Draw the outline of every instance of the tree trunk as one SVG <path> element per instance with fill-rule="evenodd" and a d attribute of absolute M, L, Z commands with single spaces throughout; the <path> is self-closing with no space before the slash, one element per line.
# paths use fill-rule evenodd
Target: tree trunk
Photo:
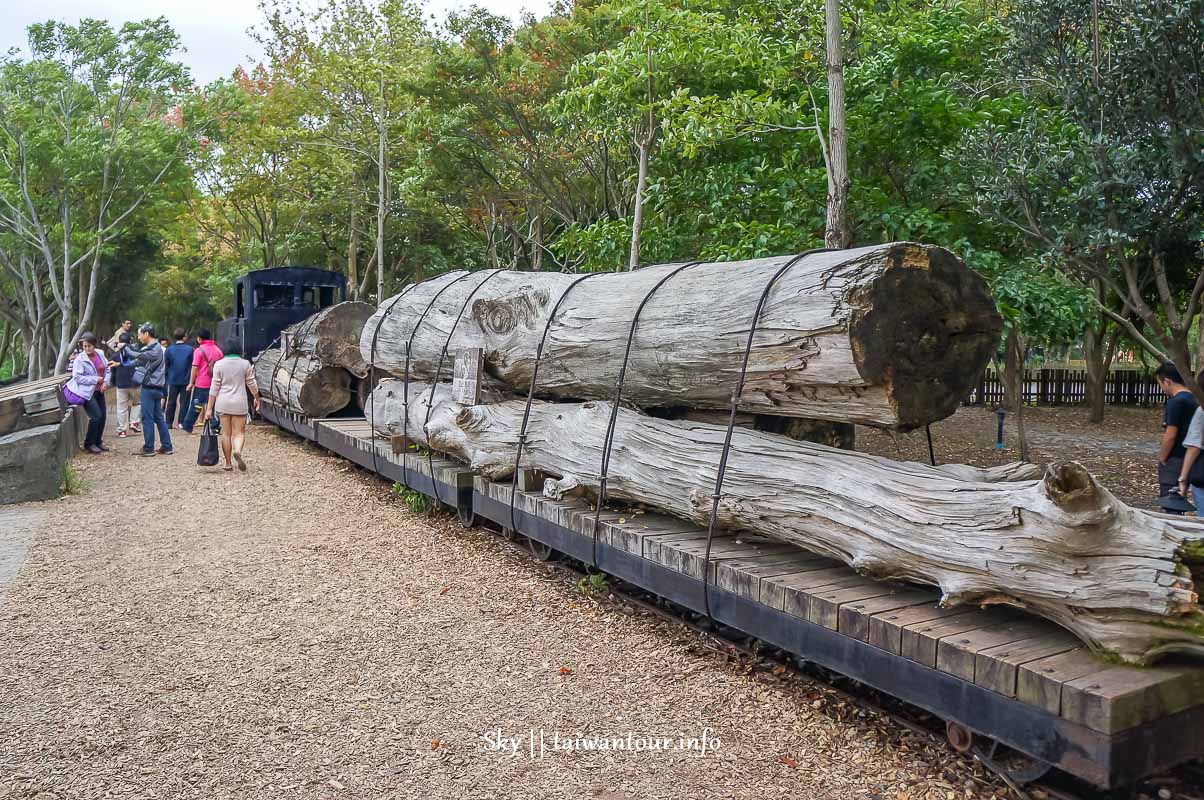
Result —
<path fill-rule="evenodd" d="M 952 414 L 977 381 L 997 343 L 1001 322 L 982 279 L 944 248 L 898 243 L 835 253 L 818 253 L 793 263 L 775 284 L 759 321 L 740 409 L 748 413 L 811 418 L 910 430 Z M 558 273 L 462 272 L 448 273 L 413 287 L 396 305 L 389 301 L 365 324 L 360 346 L 365 361 L 394 376 L 406 375 L 406 349 L 416 325 L 409 366 L 412 378 L 431 379 L 445 345 L 448 355 L 467 347 L 483 348 L 487 381 L 500 391 L 527 391 L 549 314 L 578 276 Z M 633 338 L 623 399 L 645 408 L 672 407 L 727 410 L 740 372 L 751 318 L 764 288 L 789 256 L 738 262 L 694 265 L 667 280 L 646 305 Z M 611 398 L 628 341 L 634 310 L 675 264 L 629 272 L 592 274 L 565 298 L 548 333 L 538 377 L 538 396 L 582 399 Z"/>
<path fill-rule="evenodd" d="M 842 29 L 839 0 L 825 0 L 827 68 L 829 95 L 829 144 L 828 185 L 829 192 L 825 228 L 825 245 L 830 248 L 843 249 L 852 245 L 852 233 L 848 213 L 848 198 L 850 183 L 847 159 L 846 117 L 843 66 Z"/>
<path fill-rule="evenodd" d="M 382 72 L 380 79 L 380 106 L 378 124 L 378 191 L 376 243 L 376 258 L 377 284 L 376 301 L 378 306 L 384 301 L 384 228 L 386 205 L 386 138 L 384 114 L 384 80 Z"/>
<path fill-rule="evenodd" d="M 1024 417 L 1026 372 L 1024 367 L 1026 347 L 1025 338 L 1019 331 L 1016 325 L 1012 325 L 1005 343 L 1006 353 L 1006 362 L 1005 371 L 1008 383 L 1008 390 L 1014 404 L 1014 412 L 1016 421 L 1019 456 L 1021 461 L 1028 462 L 1030 458 Z"/>
<path fill-rule="evenodd" d="M 352 301 L 358 299 L 359 291 L 359 282 L 358 263 L 360 244 L 360 233 L 358 221 L 358 197 L 352 202 L 350 216 L 350 234 L 347 252 L 347 268 L 348 284 Z"/>
<path fill-rule="evenodd" d="M 874 578 L 906 580 L 941 588 L 943 606 L 1010 603 L 1063 625 L 1094 649 L 1140 664 L 1174 651 L 1204 652 L 1204 621 L 1190 575 L 1179 563 L 1197 560 L 1204 537 L 1204 521 L 1145 512 L 1124 506 L 1075 462 L 1053 465 L 1040 480 L 1023 479 L 1032 472 L 1024 464 L 986 470 L 905 463 L 743 429 L 735 430 L 718 522 L 723 528 L 754 531 L 839 560 Z M 725 431 L 724 426 L 660 420 L 621 408 L 617 419 L 609 468 L 608 495 L 613 498 L 645 504 L 705 525 Z M 410 437 L 466 462 L 488 479 L 500 479 L 512 474 L 525 405 L 521 400 L 465 407 L 451 401 L 450 385 L 411 384 L 409 409 L 404 404 L 399 380 L 380 384 L 371 398 L 371 418 L 382 433 L 400 433 L 407 412 Z M 531 410 L 521 466 L 561 477 L 545 484 L 545 494 L 553 497 L 579 486 L 595 492 L 610 407 L 609 403 L 555 404 L 536 402 Z"/>
<path fill-rule="evenodd" d="M 368 373 L 368 365 L 363 361 L 359 347 L 359 343 L 363 327 L 375 310 L 371 303 L 348 301 L 322 309 L 310 317 L 286 327 L 282 333 L 282 342 L 287 341 L 286 359 L 300 352 L 317 358 L 324 366 L 344 368 L 357 377 L 364 378 Z"/>
<path fill-rule="evenodd" d="M 1089 413 L 1089 423 L 1100 424 L 1104 421 L 1105 399 L 1105 387 L 1108 374 L 1106 353 L 1107 347 L 1107 324 L 1087 325 L 1083 341 L 1083 345 L 1087 376 L 1086 397 Z"/>
<path fill-rule="evenodd" d="M 302 353 L 286 357 L 280 349 L 273 348 L 262 352 L 255 362 L 254 373 L 262 395 L 278 404 L 283 405 L 301 415 L 314 418 L 326 417 L 346 407 L 351 400 L 351 374 L 344 369 L 332 366 L 325 366 L 318 360 Z"/>

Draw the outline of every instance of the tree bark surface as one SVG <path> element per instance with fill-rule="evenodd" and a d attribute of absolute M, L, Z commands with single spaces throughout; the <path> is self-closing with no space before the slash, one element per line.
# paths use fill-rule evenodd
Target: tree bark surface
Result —
<path fill-rule="evenodd" d="M 254 371 L 261 393 L 271 400 L 301 415 L 313 418 L 326 417 L 346 407 L 351 399 L 351 374 L 341 367 L 327 366 L 317 359 L 300 351 L 286 356 L 280 349 L 272 348 L 262 352 L 255 361 Z"/>
<path fill-rule="evenodd" d="M 940 587 L 943 605 L 1012 604 L 1058 623 L 1094 648 L 1133 663 L 1146 663 L 1170 652 L 1204 652 L 1204 625 L 1190 568 L 1204 541 L 1204 521 L 1140 511 L 1119 502 L 1077 463 L 1053 464 L 1041 479 L 1031 480 L 1031 464 L 986 470 L 905 463 L 738 428 L 734 434 L 718 521 L 723 528 L 752 530 L 839 560 L 874 578 L 905 580 Z M 724 434 L 723 426 L 657 419 L 621 408 L 615 432 L 607 487 L 610 497 L 641 502 L 705 526 Z M 505 478 L 513 471 L 524 406 L 523 400 L 467 407 L 452 402 L 449 385 L 411 384 L 409 410 L 403 402 L 401 382 L 389 380 L 373 392 L 371 417 L 382 434 L 399 433 L 407 410 L 409 437 L 469 463 L 489 479 Z M 534 403 L 521 465 L 561 477 L 544 485 L 550 497 L 579 485 L 596 490 L 603 438 L 610 410 L 609 403 Z"/>
<path fill-rule="evenodd" d="M 284 329 L 282 339 L 288 342 L 286 353 L 289 358 L 299 351 L 315 357 L 326 367 L 342 367 L 361 379 L 368 375 L 368 366 L 363 360 L 359 345 L 362 329 L 376 309 L 367 302 L 347 301 L 324 308 L 313 315 Z"/>
<path fill-rule="evenodd" d="M 691 265 L 669 278 L 645 305 L 632 342 L 623 398 L 639 407 L 727 409 L 739 376 L 751 320 L 762 292 L 777 271 L 790 263 L 769 294 L 757 328 L 740 408 L 744 412 L 865 424 L 907 431 L 952 414 L 974 385 L 996 347 L 1002 323 L 983 280 L 946 249 L 910 243 L 897 243 L 845 251 L 816 253 L 796 261 L 790 257 Z M 548 333 L 538 374 L 538 397 L 605 400 L 613 396 L 635 309 L 656 285 L 681 265 L 665 265 L 628 272 L 591 275 L 564 296 L 579 276 L 557 273 L 453 272 L 407 288 L 404 295 L 386 301 L 365 325 L 359 346 L 364 361 L 400 378 L 406 375 L 406 354 L 410 339 L 409 377 L 430 381 L 446 346 L 441 378 L 450 374 L 452 354 L 460 348 L 482 347 L 487 377 L 500 391 L 527 392 L 551 310 L 563 299 Z"/>

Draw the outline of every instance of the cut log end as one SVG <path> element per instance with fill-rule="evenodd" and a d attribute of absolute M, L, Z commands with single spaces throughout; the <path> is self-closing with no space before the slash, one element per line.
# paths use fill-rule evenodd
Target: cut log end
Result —
<path fill-rule="evenodd" d="M 847 299 L 853 311 L 849 327 L 850 342 L 859 372 L 868 384 L 883 385 L 897 411 L 899 430 L 909 430 L 953 414 L 962 400 L 969 394 L 997 346 L 1003 322 L 992 301 L 985 281 L 946 249 L 908 243 L 892 246 L 887 270 L 870 285 L 859 288 Z"/>

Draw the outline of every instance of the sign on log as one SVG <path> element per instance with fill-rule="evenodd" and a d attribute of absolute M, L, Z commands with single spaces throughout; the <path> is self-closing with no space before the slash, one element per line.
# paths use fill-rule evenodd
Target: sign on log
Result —
<path fill-rule="evenodd" d="M 481 396 L 481 383 L 483 356 L 483 348 L 464 348 L 456 353 L 454 357 L 453 384 L 453 400 L 463 405 L 479 405 Z"/>

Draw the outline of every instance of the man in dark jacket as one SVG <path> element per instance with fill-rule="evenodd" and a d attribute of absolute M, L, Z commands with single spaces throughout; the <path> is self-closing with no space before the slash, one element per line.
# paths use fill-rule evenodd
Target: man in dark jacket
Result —
<path fill-rule="evenodd" d="M 169 428 L 183 429 L 183 424 L 188 411 L 190 397 L 187 391 L 191 370 L 194 349 L 186 340 L 185 330 L 178 328 L 174 332 L 175 343 L 167 347 L 165 354 L 168 392 L 167 397 L 166 420 Z"/>
<path fill-rule="evenodd" d="M 137 376 L 140 380 L 141 388 L 140 396 L 144 444 L 141 450 L 134 453 L 145 456 L 153 456 L 156 452 L 154 445 L 155 430 L 159 431 L 160 447 L 157 452 L 169 456 L 173 451 L 168 425 L 164 416 L 163 407 L 167 387 L 165 351 L 155 337 L 155 331 L 152 323 L 145 323 L 138 327 L 138 338 L 141 346 L 131 354 L 137 365 Z"/>

